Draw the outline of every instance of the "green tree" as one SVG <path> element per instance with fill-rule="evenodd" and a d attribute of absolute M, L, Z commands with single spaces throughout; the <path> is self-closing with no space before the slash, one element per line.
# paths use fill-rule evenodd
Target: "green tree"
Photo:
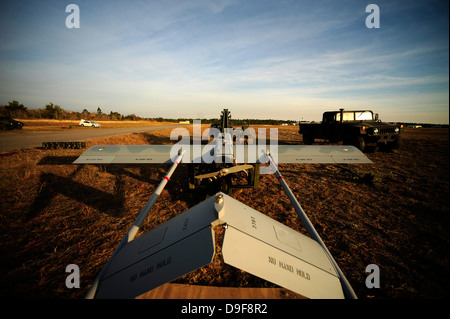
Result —
<path fill-rule="evenodd" d="M 109 115 L 111 120 L 117 120 L 122 118 L 122 115 L 120 113 L 111 111 Z"/>
<path fill-rule="evenodd" d="M 54 116 L 54 104 L 51 102 L 48 103 L 50 104 L 45 105 L 44 114 L 42 115 L 46 118 L 52 119 Z"/>
<path fill-rule="evenodd" d="M 11 101 L 13 102 L 8 102 L 8 105 L 3 106 L 2 109 L 3 109 L 6 116 L 15 117 L 26 117 L 26 116 L 28 112 L 27 108 L 22 104 L 15 100 Z"/>
<path fill-rule="evenodd" d="M 55 119 L 60 120 L 62 115 L 63 115 L 64 111 L 59 105 L 54 105 L 54 113 Z"/>
<path fill-rule="evenodd" d="M 64 111 L 59 105 L 55 105 L 51 102 L 45 106 L 44 115 L 44 117 L 52 119 L 57 119 L 59 120 L 64 112 Z"/>

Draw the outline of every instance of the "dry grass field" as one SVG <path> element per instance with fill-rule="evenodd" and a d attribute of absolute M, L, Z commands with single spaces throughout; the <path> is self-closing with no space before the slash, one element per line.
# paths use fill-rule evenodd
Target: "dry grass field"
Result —
<path fill-rule="evenodd" d="M 402 148 L 394 153 L 378 152 L 366 154 L 374 164 L 340 165 L 306 164 L 302 165 L 280 164 L 280 171 L 353 287 L 359 298 L 398 299 L 421 298 L 448 298 L 449 248 L 449 130 L 445 128 L 405 129 L 402 133 L 404 142 Z M 82 298 L 87 290 L 163 177 L 170 165 L 118 165 L 100 166 L 71 164 L 84 150 L 36 150 L 23 151 L 0 159 L 0 259 L 1 295 L 22 298 Z M 302 233 L 305 231 L 287 197 L 273 175 L 263 175 L 258 190 L 244 189 L 233 192 L 234 198 Z M 174 174 L 141 228 L 143 233 L 204 200 L 203 195 L 189 192 L 186 183 L 187 170 L 182 164 Z M 276 286 L 223 263 L 220 252 L 221 228 L 217 227 L 217 253 L 213 263 L 174 281 L 195 285 L 238 287 L 274 287 Z M 98 144 L 170 144 L 170 129 L 156 132 L 130 135 L 87 142 L 87 146 Z M 81 272 L 81 289 L 67 289 L 65 267 L 70 264 L 78 264 Z M 279 144 L 302 144 L 302 140 L 295 127 L 279 126 Z M 377 264 L 380 269 L 380 289 L 367 289 L 365 267 L 370 264 Z"/>

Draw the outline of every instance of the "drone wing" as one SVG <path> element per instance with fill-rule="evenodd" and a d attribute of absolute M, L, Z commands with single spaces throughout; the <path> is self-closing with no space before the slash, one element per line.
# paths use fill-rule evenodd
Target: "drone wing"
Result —
<path fill-rule="evenodd" d="M 238 268 L 310 298 L 344 298 L 339 277 L 324 250 L 317 242 L 224 194 L 220 194 L 223 196 L 218 203 L 213 196 L 126 244 L 118 253 L 107 268 L 96 293 L 96 298 L 133 298 L 181 276 L 211 263 L 215 254 L 215 244 L 214 233 L 211 227 L 220 224 L 226 224 L 222 252 L 225 263 Z"/>
<path fill-rule="evenodd" d="M 126 163 L 133 164 L 146 163 L 150 164 L 165 163 L 172 163 L 178 154 L 175 154 L 171 159 L 170 152 L 173 145 L 95 145 L 86 150 L 83 154 L 74 161 L 74 164 L 121 164 Z"/>
<path fill-rule="evenodd" d="M 133 298 L 212 262 L 215 252 L 215 246 L 214 233 L 210 226 L 218 219 L 212 203 L 213 198 L 210 198 L 131 241 L 121 248 L 107 268 L 96 293 L 96 298 Z"/>
<path fill-rule="evenodd" d="M 215 145 L 176 145 L 99 145 L 93 146 L 88 149 L 78 158 L 74 162 L 74 164 L 143 164 L 172 163 L 178 155 L 178 150 L 182 148 L 186 153 L 183 159 L 183 163 L 204 163 L 206 157 L 209 163 L 214 162 L 222 162 L 222 155 L 231 155 Z M 270 153 L 276 163 L 372 163 L 360 150 L 352 146 L 320 145 L 269 145 L 265 146 L 249 145 L 234 145 L 232 155 L 235 164 L 254 163 L 265 163 L 265 157 L 261 154 Z"/>
<path fill-rule="evenodd" d="M 339 145 L 279 145 L 274 148 L 274 152 L 270 151 L 271 157 L 278 156 L 278 163 L 340 163 L 340 164 L 347 163 L 372 163 L 359 149 L 353 146 Z"/>
<path fill-rule="evenodd" d="M 227 224 L 222 250 L 224 262 L 245 271 L 310 298 L 330 298 L 337 299 L 344 298 L 343 292 L 339 277 L 323 248 L 313 239 L 297 232 L 290 228 L 251 208 L 228 196 L 224 195 L 222 204 L 217 208 L 220 221 Z"/>

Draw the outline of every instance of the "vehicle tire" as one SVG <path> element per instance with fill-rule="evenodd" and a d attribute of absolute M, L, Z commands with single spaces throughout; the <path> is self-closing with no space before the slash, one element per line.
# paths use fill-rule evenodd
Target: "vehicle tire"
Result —
<path fill-rule="evenodd" d="M 304 144 L 309 145 L 310 145 L 314 143 L 314 139 L 311 133 L 307 131 L 305 132 L 303 132 L 303 140 Z"/>
<path fill-rule="evenodd" d="M 358 136 L 357 135 L 355 143 L 356 142 L 354 146 L 356 146 L 361 152 L 365 152 L 364 151 L 366 147 L 366 143 L 364 138 L 360 136 Z"/>
<path fill-rule="evenodd" d="M 366 143 L 364 138 L 360 136 L 355 136 L 357 137 L 354 137 L 347 139 L 344 140 L 344 145 L 351 145 L 357 147 L 363 153 L 366 148 Z"/>
<path fill-rule="evenodd" d="M 400 135 L 395 141 L 388 143 L 387 148 L 388 151 L 394 151 L 399 149 L 402 143 L 401 143 L 402 141 L 400 137 Z"/>

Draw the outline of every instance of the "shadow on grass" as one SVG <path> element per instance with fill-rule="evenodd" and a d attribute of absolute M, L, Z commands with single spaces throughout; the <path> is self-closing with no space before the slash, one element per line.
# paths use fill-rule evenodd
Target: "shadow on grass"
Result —
<path fill-rule="evenodd" d="M 97 165 L 101 173 L 108 173 L 114 177 L 113 192 L 108 192 L 88 185 L 90 180 L 80 182 L 73 179 L 88 165 L 82 164 L 77 166 L 75 170 L 67 176 L 62 176 L 47 172 L 41 174 L 39 182 L 41 186 L 39 191 L 32 204 L 30 209 L 26 214 L 27 219 L 33 219 L 44 211 L 52 199 L 61 194 L 98 211 L 112 216 L 121 217 L 125 210 L 125 177 L 129 177 L 140 183 L 148 184 L 156 186 L 160 183 L 166 172 L 170 169 L 170 164 L 134 165 L 115 164 L 103 165 Z M 193 195 L 188 192 L 180 192 L 181 189 L 187 188 L 187 168 L 181 166 L 174 173 L 170 181 L 165 188 L 171 195 L 171 200 L 175 201 L 188 199 L 198 201 L 201 197 Z M 78 156 L 48 156 L 43 158 L 39 161 L 38 165 L 71 165 Z M 126 170 L 130 167 L 137 168 L 137 170 Z M 149 199 L 152 193 L 149 189 L 148 197 Z M 150 176 L 155 176 L 156 172 L 157 178 Z"/>

